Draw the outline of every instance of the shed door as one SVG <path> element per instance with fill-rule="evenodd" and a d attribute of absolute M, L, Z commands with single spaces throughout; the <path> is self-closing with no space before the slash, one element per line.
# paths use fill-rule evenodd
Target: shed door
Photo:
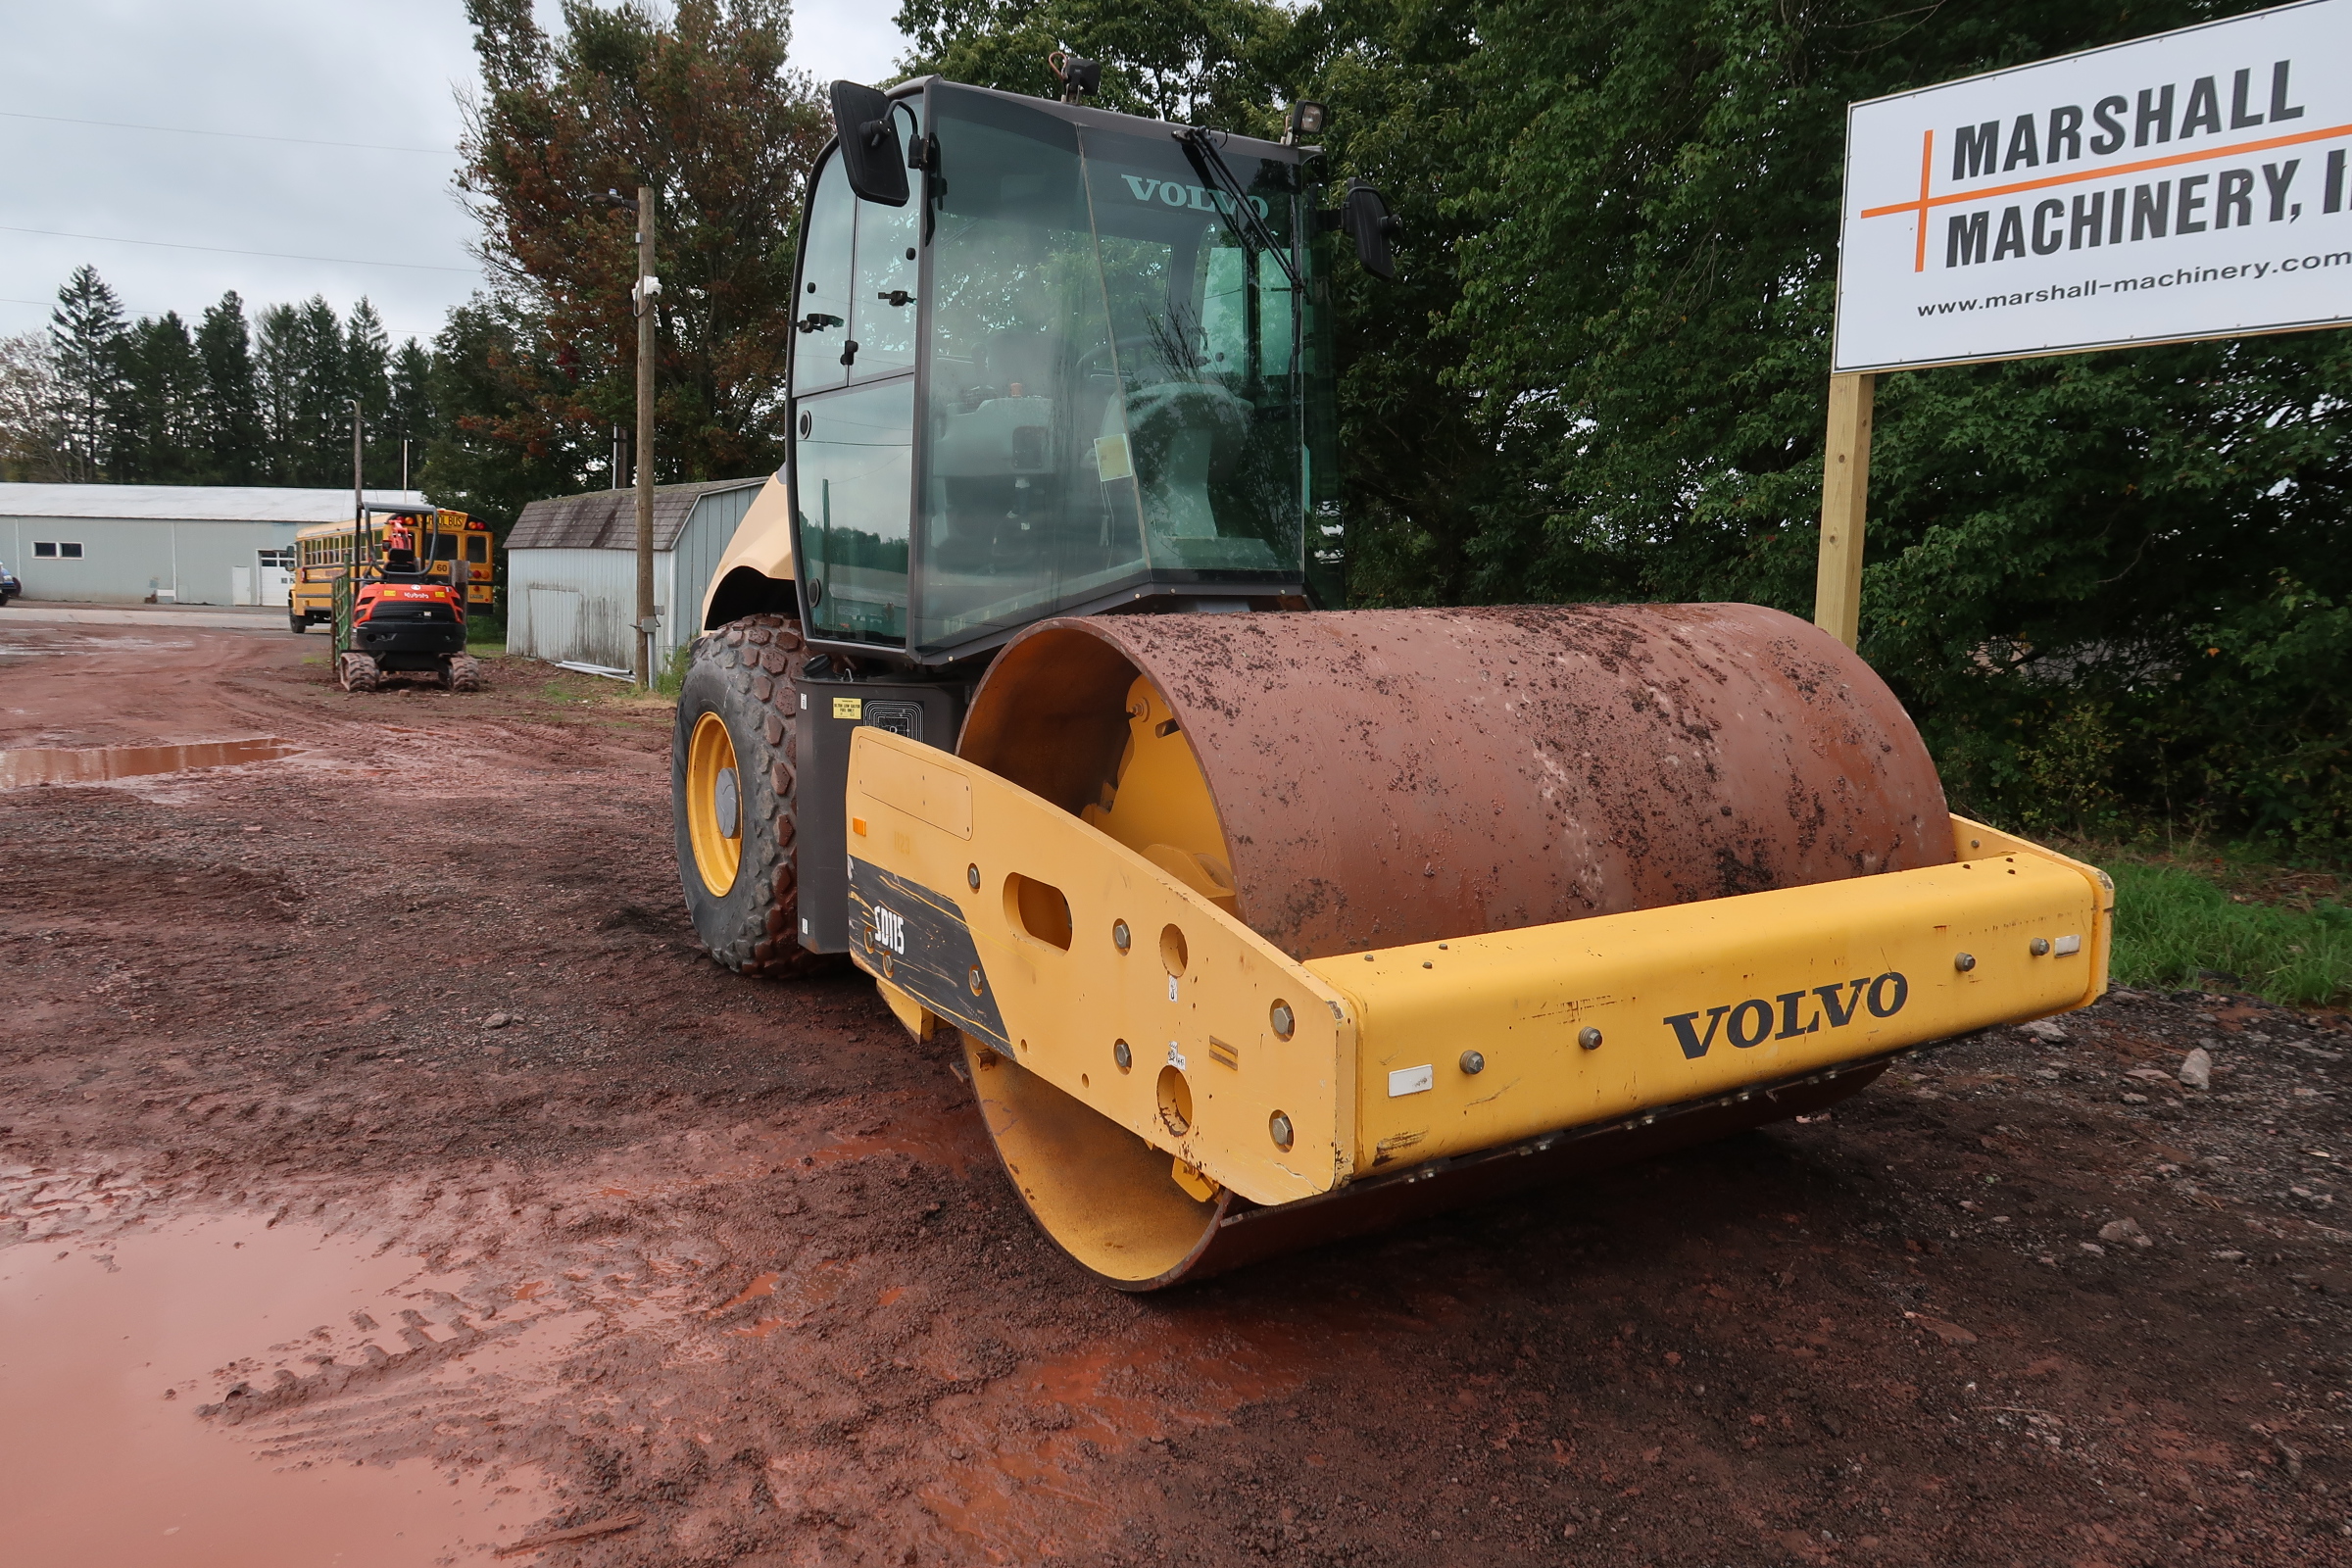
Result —
<path fill-rule="evenodd" d="M 532 585 L 527 590 L 531 647 L 527 651 L 530 655 L 550 661 L 582 659 L 578 650 L 580 594 L 578 590 Z"/>

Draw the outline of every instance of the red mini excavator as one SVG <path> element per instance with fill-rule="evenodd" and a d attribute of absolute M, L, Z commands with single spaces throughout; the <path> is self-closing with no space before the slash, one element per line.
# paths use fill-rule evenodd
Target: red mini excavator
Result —
<path fill-rule="evenodd" d="M 445 690 L 464 692 L 479 690 L 479 662 L 466 653 L 466 608 L 462 590 L 432 579 L 413 549 L 395 547 L 385 551 L 381 566 L 360 580 L 351 612 L 348 643 L 337 650 L 337 676 L 345 691 L 378 691 L 387 677 L 402 675 L 431 676 Z"/>

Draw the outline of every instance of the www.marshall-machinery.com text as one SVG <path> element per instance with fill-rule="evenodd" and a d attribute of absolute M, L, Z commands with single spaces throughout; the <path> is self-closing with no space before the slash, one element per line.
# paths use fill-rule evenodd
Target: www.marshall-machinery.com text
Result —
<path fill-rule="evenodd" d="M 2057 285 L 2026 291 L 2000 293 L 1917 305 L 1918 316 L 1928 317 L 1995 310 L 2034 304 L 2085 299 L 2101 295 L 2138 292 L 2216 282 L 2258 280 L 2271 275 L 2338 267 L 2352 267 L 2352 251 L 2337 251 L 2277 261 L 2220 267 L 2180 268 L 2162 272 L 2116 279 L 2086 279 L 2075 285 Z"/>

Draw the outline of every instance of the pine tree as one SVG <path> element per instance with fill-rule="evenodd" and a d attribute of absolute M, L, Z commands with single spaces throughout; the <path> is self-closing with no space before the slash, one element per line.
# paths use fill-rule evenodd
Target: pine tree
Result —
<path fill-rule="evenodd" d="M 58 307 L 52 312 L 50 333 L 55 349 L 63 426 L 62 466 L 70 482 L 99 482 L 107 476 L 114 416 L 120 401 L 120 348 L 125 329 L 120 300 L 89 265 L 78 267 L 60 290 Z"/>
<path fill-rule="evenodd" d="M 393 358 L 390 374 L 391 400 L 386 425 L 386 439 L 389 444 L 409 443 L 410 460 L 408 465 L 409 484 L 416 486 L 428 444 L 436 433 L 431 397 L 433 367 L 431 353 L 414 337 L 405 341 Z"/>
<path fill-rule="evenodd" d="M 109 475 L 120 482 L 187 483 L 201 479 L 202 446 L 200 434 L 204 387 L 203 366 L 185 323 L 175 311 L 157 318 L 142 318 L 118 339 L 118 379 L 113 410 L 114 457 Z"/>
<path fill-rule="evenodd" d="M 388 419 L 391 401 L 389 338 L 371 302 L 363 297 L 353 308 L 344 329 L 346 396 L 359 401 L 365 421 L 367 442 L 366 472 L 369 486 L 387 487 L 397 483 L 399 468 L 397 435 L 390 429 Z M 348 471 L 348 417 L 343 434 Z"/>
<path fill-rule="evenodd" d="M 195 338 L 205 382 L 200 433 L 204 471 L 211 482 L 235 485 L 259 484 L 265 475 L 264 434 L 255 363 L 241 298 L 233 289 L 205 313 Z"/>
<path fill-rule="evenodd" d="M 302 467 L 298 455 L 302 445 L 299 422 L 302 318 L 291 305 L 272 305 L 263 310 L 258 318 L 255 347 L 257 401 L 262 426 L 262 482 L 280 485 L 292 484 Z"/>
<path fill-rule="evenodd" d="M 294 373 L 294 420 L 297 439 L 291 483 L 310 486 L 337 486 L 351 482 L 348 357 L 341 327 L 332 309 L 320 295 L 298 309 Z"/>

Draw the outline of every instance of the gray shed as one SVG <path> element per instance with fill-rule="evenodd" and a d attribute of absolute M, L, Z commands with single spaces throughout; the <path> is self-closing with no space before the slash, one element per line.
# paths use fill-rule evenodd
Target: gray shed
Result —
<path fill-rule="evenodd" d="M 635 490 L 597 491 L 532 502 L 524 507 L 508 538 L 508 651 L 550 661 L 577 661 L 624 669 L 632 663 L 629 627 L 635 613 Z M 710 576 L 742 517 L 769 479 L 763 477 L 656 487 L 654 495 L 655 601 L 658 619 L 657 665 L 699 629 L 695 624 Z"/>

